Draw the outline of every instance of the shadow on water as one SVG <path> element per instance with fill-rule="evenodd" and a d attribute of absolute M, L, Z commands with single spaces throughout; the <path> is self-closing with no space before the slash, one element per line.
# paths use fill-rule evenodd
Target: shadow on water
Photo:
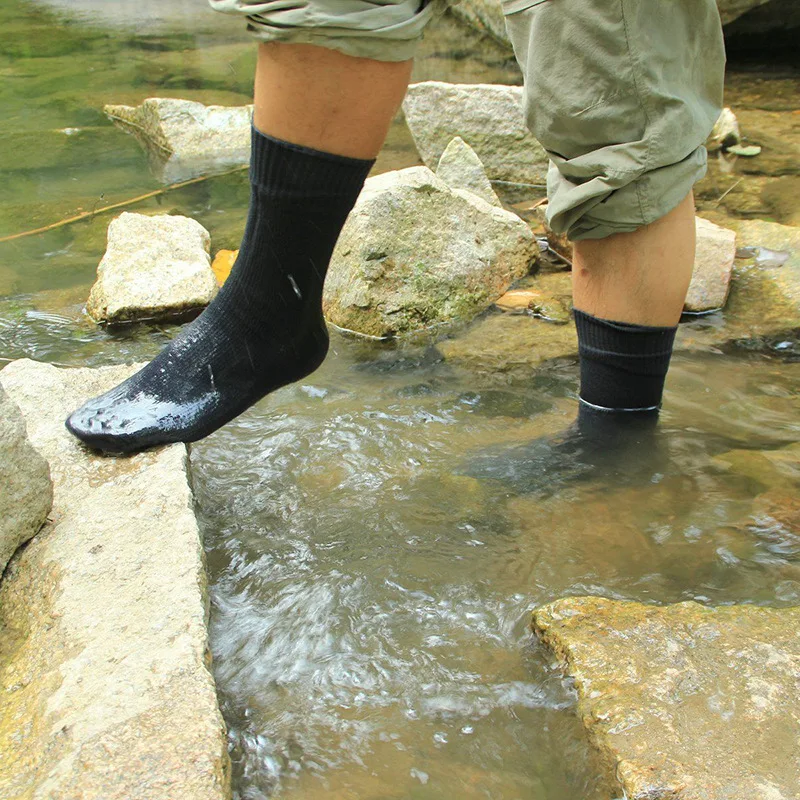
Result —
<path fill-rule="evenodd" d="M 557 597 L 587 593 L 657 602 L 797 604 L 800 600 L 800 510 L 797 502 L 800 371 L 798 337 L 675 355 L 660 433 L 662 461 L 646 473 L 633 459 L 626 474 L 602 468 L 573 481 L 530 443 L 567 430 L 575 413 L 576 363 L 565 357 L 526 374 L 498 372 L 489 365 L 458 367 L 445 360 L 435 341 L 381 345 L 334 335 L 331 357 L 311 379 L 276 393 L 190 452 L 198 514 L 205 536 L 212 598 L 211 643 L 219 692 L 230 735 L 238 797 L 441 798 L 532 798 L 536 800 L 608 800 L 616 796 L 574 713 L 574 693 L 528 632 L 530 610 Z M 188 3 L 160 4 L 157 25 L 133 3 L 18 2 L 0 4 L 0 145 L 0 237 L 158 188 L 141 150 L 103 118 L 102 104 L 162 95 L 227 104 L 248 103 L 254 54 L 236 21 L 203 12 L 187 17 Z M 82 306 L 104 246 L 108 215 L 0 246 L 0 362 L 25 356 L 72 366 L 147 360 L 176 332 L 174 326 L 138 326 L 122 331 L 101 330 L 83 316 Z M 698 192 L 701 204 L 718 211 L 790 222 L 797 210 L 788 128 L 782 115 L 796 98 L 797 75 L 788 68 L 780 76 L 732 75 L 729 89 L 751 131 L 764 124 L 765 174 L 751 176 L 749 164 L 716 165 Z M 520 83 L 510 53 L 445 18 L 424 44 L 414 79 Z M 244 224 L 247 177 L 233 174 L 169 193 L 135 207 L 193 215 L 211 231 L 215 249 L 236 246 Z M 419 163 L 409 132 L 398 118 L 377 168 L 383 170 Z M 501 471 L 464 468 L 489 454 Z M 699 330 L 720 321 L 710 318 L 690 325 Z"/>

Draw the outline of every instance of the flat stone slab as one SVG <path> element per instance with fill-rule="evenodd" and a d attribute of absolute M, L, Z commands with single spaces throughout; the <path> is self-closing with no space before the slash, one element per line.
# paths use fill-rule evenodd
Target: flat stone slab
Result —
<path fill-rule="evenodd" d="M 533 629 L 555 654 L 575 683 L 582 719 L 595 744 L 610 757 L 628 800 L 796 800 L 800 795 L 800 608 L 775 609 L 752 606 L 707 607 L 691 602 L 660 607 L 593 597 L 561 599 L 534 612 Z"/>
<path fill-rule="evenodd" d="M 219 288 L 209 258 L 210 238 L 207 230 L 194 219 L 177 215 L 148 215 L 125 212 L 111 222 L 108 229 L 107 249 L 97 269 L 97 278 L 90 291 L 86 309 L 91 318 L 100 323 L 118 324 L 137 321 L 167 319 L 197 311 L 209 304 Z"/>
<path fill-rule="evenodd" d="M 12 559 L 0 585 L 0 797 L 9 800 L 222 800 L 231 796 L 225 732 L 209 667 L 206 625 L 207 606 L 203 554 L 187 479 L 185 446 L 176 444 L 121 459 L 89 454 L 64 428 L 64 417 L 89 396 L 106 391 L 133 371 L 131 367 L 68 370 L 24 360 L 11 363 L 0 374 L 2 385 L 24 414 L 31 443 L 48 460 L 55 489 L 51 519 L 34 539 Z"/>

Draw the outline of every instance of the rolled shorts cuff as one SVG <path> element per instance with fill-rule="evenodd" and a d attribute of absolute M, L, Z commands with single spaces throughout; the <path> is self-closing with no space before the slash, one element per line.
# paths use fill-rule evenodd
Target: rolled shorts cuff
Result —
<path fill-rule="evenodd" d="M 446 9 L 448 0 L 431 0 L 423 4 L 415 0 L 396 0 L 381 5 L 353 0 L 305 0 L 301 3 L 273 0 L 262 2 L 255 0 L 208 0 L 215 11 L 246 16 L 248 30 L 258 41 L 316 45 L 338 51 L 350 56 L 389 62 L 400 62 L 413 58 L 427 24 Z"/>
<path fill-rule="evenodd" d="M 548 175 L 548 215 L 551 228 L 573 240 L 604 238 L 615 233 L 633 231 L 667 214 L 689 193 L 694 182 L 705 174 L 706 158 L 704 143 L 721 111 L 725 55 L 719 14 L 715 0 L 672 0 L 655 3 L 628 0 L 503 0 L 507 29 L 524 76 L 526 125 L 548 153 L 552 165 Z"/>
<path fill-rule="evenodd" d="M 662 217 L 674 209 L 690 192 L 694 183 L 705 175 L 707 166 L 707 153 L 704 146 L 699 146 L 688 156 L 679 162 L 648 171 L 623 174 L 603 174 L 581 183 L 573 182 L 563 174 L 568 170 L 552 163 L 548 172 L 548 192 L 547 221 L 550 228 L 558 234 L 564 234 L 572 241 L 604 238 L 614 234 L 631 232 Z"/>

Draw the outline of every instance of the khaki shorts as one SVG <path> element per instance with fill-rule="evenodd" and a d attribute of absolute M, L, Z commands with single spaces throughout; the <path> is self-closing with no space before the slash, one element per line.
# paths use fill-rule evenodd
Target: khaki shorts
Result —
<path fill-rule="evenodd" d="M 706 171 L 705 141 L 721 109 L 725 57 L 720 20 L 715 0 L 503 0 L 507 29 L 524 76 L 526 123 L 552 159 L 548 179 L 548 221 L 553 230 L 574 240 L 599 238 L 636 229 L 669 213 Z M 412 58 L 426 24 L 446 7 L 444 0 L 274 0 L 208 0 L 216 10 L 244 15 L 252 32 L 259 40 L 317 44 L 355 56 L 395 62 Z"/>

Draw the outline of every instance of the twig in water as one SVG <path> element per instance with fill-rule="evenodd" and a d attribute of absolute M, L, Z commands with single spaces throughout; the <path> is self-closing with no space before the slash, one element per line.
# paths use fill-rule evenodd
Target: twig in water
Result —
<path fill-rule="evenodd" d="M 219 177 L 247 169 L 249 165 L 242 165 L 226 172 L 202 176 L 179 183 L 173 184 L 130 199 L 82 213 L 78 215 L 60 220 L 46 226 L 10 235 L 0 238 L 0 243 L 9 241 L 52 230 L 114 210 L 134 204 L 150 198 L 162 195 L 169 191 L 181 188 L 213 178 Z"/>
<path fill-rule="evenodd" d="M 721 195 L 719 199 L 715 202 L 714 208 L 717 208 L 724 198 L 734 189 L 742 182 L 743 178 L 741 178 Z"/>

